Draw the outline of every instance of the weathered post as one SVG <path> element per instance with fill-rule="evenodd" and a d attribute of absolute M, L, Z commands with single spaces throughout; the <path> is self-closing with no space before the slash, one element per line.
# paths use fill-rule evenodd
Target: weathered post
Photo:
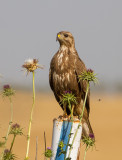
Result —
<path fill-rule="evenodd" d="M 61 116 L 58 118 L 53 120 L 53 130 L 52 143 L 52 147 L 53 157 L 52 155 L 51 160 L 63 160 L 67 158 L 71 158 L 71 160 L 78 160 L 79 155 L 80 141 L 81 141 L 82 127 L 81 125 L 79 126 L 79 120 L 77 117 L 74 117 L 72 122 L 68 117 L 66 118 L 65 118 L 62 116 Z M 72 146 L 73 139 L 75 135 L 77 128 L 78 128 L 78 130 L 73 144 Z M 63 142 L 64 146 L 63 145 L 62 150 L 60 146 L 59 147 L 60 142 Z M 71 146 L 72 148 L 71 154 L 70 152 Z"/>

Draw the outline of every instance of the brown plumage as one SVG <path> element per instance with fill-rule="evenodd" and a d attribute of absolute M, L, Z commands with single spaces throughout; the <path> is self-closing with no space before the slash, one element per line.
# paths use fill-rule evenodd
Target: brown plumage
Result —
<path fill-rule="evenodd" d="M 75 48 L 75 44 L 74 39 L 71 33 L 70 32 L 62 31 L 57 34 L 57 40 L 59 41 L 60 45 L 60 47 L 58 51 L 53 57 L 50 64 L 49 79 L 50 86 L 54 93 L 56 99 L 64 111 L 63 105 L 60 104 L 62 97 L 62 93 L 63 95 L 64 91 L 72 91 L 72 92 L 75 96 L 77 99 L 77 105 L 74 106 L 74 110 L 73 114 L 77 116 L 81 115 L 83 103 L 85 96 L 86 89 L 86 85 L 87 85 L 85 81 L 80 81 L 79 83 L 78 75 L 79 75 L 84 71 L 86 70 L 85 64 L 83 62 L 79 57 L 77 52 Z M 89 135 L 89 133 L 93 133 L 89 120 L 90 104 L 89 105 L 90 95 L 90 91 L 89 91 L 86 103 L 83 119 L 83 134 L 85 135 Z M 70 110 L 66 106 L 66 111 L 68 115 L 70 114 Z"/>

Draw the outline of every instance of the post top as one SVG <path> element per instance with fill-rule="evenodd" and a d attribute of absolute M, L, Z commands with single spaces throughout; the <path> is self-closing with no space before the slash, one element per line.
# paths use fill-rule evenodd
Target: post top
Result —
<path fill-rule="evenodd" d="M 54 118 L 53 121 L 57 121 L 55 120 L 60 121 L 67 121 L 71 122 L 71 117 L 67 115 L 68 116 L 64 116 L 60 115 L 58 118 Z M 78 116 L 73 116 L 73 122 L 75 123 L 79 123 L 80 121 L 78 118 Z"/>

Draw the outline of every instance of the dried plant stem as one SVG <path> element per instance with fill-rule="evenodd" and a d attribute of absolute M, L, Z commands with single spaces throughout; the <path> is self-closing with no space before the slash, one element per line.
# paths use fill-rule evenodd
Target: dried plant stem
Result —
<path fill-rule="evenodd" d="M 46 144 L 46 134 L 44 130 L 44 140 L 45 148 L 45 153 L 46 151 L 46 147 L 47 149 Z M 44 160 L 48 160 L 47 159 L 44 155 Z"/>
<path fill-rule="evenodd" d="M 8 137 L 10 130 L 13 119 L 13 105 L 12 100 L 10 95 L 9 98 L 11 109 L 11 115 L 8 128 L 5 138 L 5 142 L 3 147 L 3 151 L 2 151 L 0 160 L 4 159 L 3 158 L 4 149 L 6 148 L 6 144 L 8 139 Z"/>
<path fill-rule="evenodd" d="M 46 147 L 47 149 L 46 144 L 46 135 L 44 130 L 44 140 L 45 148 L 45 153 L 46 151 Z"/>
<path fill-rule="evenodd" d="M 88 93 L 89 87 L 89 82 L 87 85 L 86 93 L 83 105 L 82 112 L 80 117 L 80 121 L 77 128 L 74 136 L 73 139 L 71 146 L 73 146 L 74 142 L 78 132 L 79 127 L 81 126 L 81 122 L 83 117 L 85 106 Z M 69 158 L 73 147 L 70 147 L 68 158 Z"/>
<path fill-rule="evenodd" d="M 32 122 L 33 112 L 35 105 L 35 75 L 33 70 L 32 74 L 33 72 L 33 104 L 32 105 L 30 118 L 28 131 L 27 140 L 27 145 L 26 158 L 24 159 L 28 159 L 29 150 L 30 142 L 30 140 L 31 128 Z"/>

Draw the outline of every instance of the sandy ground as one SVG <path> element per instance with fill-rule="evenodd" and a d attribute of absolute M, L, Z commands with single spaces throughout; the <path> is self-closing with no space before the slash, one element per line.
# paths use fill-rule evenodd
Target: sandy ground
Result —
<path fill-rule="evenodd" d="M 117 159 L 118 160 L 122 160 L 122 95 L 114 95 L 99 94 L 91 96 L 91 110 L 90 119 L 96 138 L 96 147 L 88 151 L 87 155 L 86 160 L 113 160 Z M 30 150 L 29 154 L 30 160 L 35 160 L 36 140 L 36 136 L 38 136 L 38 160 L 44 160 L 43 152 L 44 154 L 44 140 L 43 136 L 46 131 L 47 146 L 51 146 L 52 131 L 53 123 L 53 119 L 63 113 L 61 109 L 55 100 L 53 94 L 43 94 L 37 93 L 36 98 L 36 106 L 34 110 L 31 137 Z M 28 124 L 29 120 L 31 107 L 32 103 L 32 93 L 28 92 L 22 92 L 24 93 L 18 91 L 13 99 L 14 109 L 14 116 L 13 123 L 19 123 L 23 129 L 24 135 L 27 135 Z M 0 97 L 0 137 L 5 136 L 7 130 L 8 124 L 10 117 L 10 105 L 8 99 Z M 20 160 L 24 160 L 25 155 L 26 151 L 26 136 L 18 136 L 15 142 L 13 149 L 14 152 Z M 81 160 L 83 160 L 84 148 L 83 146 L 81 149 Z M 11 136 L 9 136 L 9 140 L 7 144 L 8 149 L 10 146 Z"/>

